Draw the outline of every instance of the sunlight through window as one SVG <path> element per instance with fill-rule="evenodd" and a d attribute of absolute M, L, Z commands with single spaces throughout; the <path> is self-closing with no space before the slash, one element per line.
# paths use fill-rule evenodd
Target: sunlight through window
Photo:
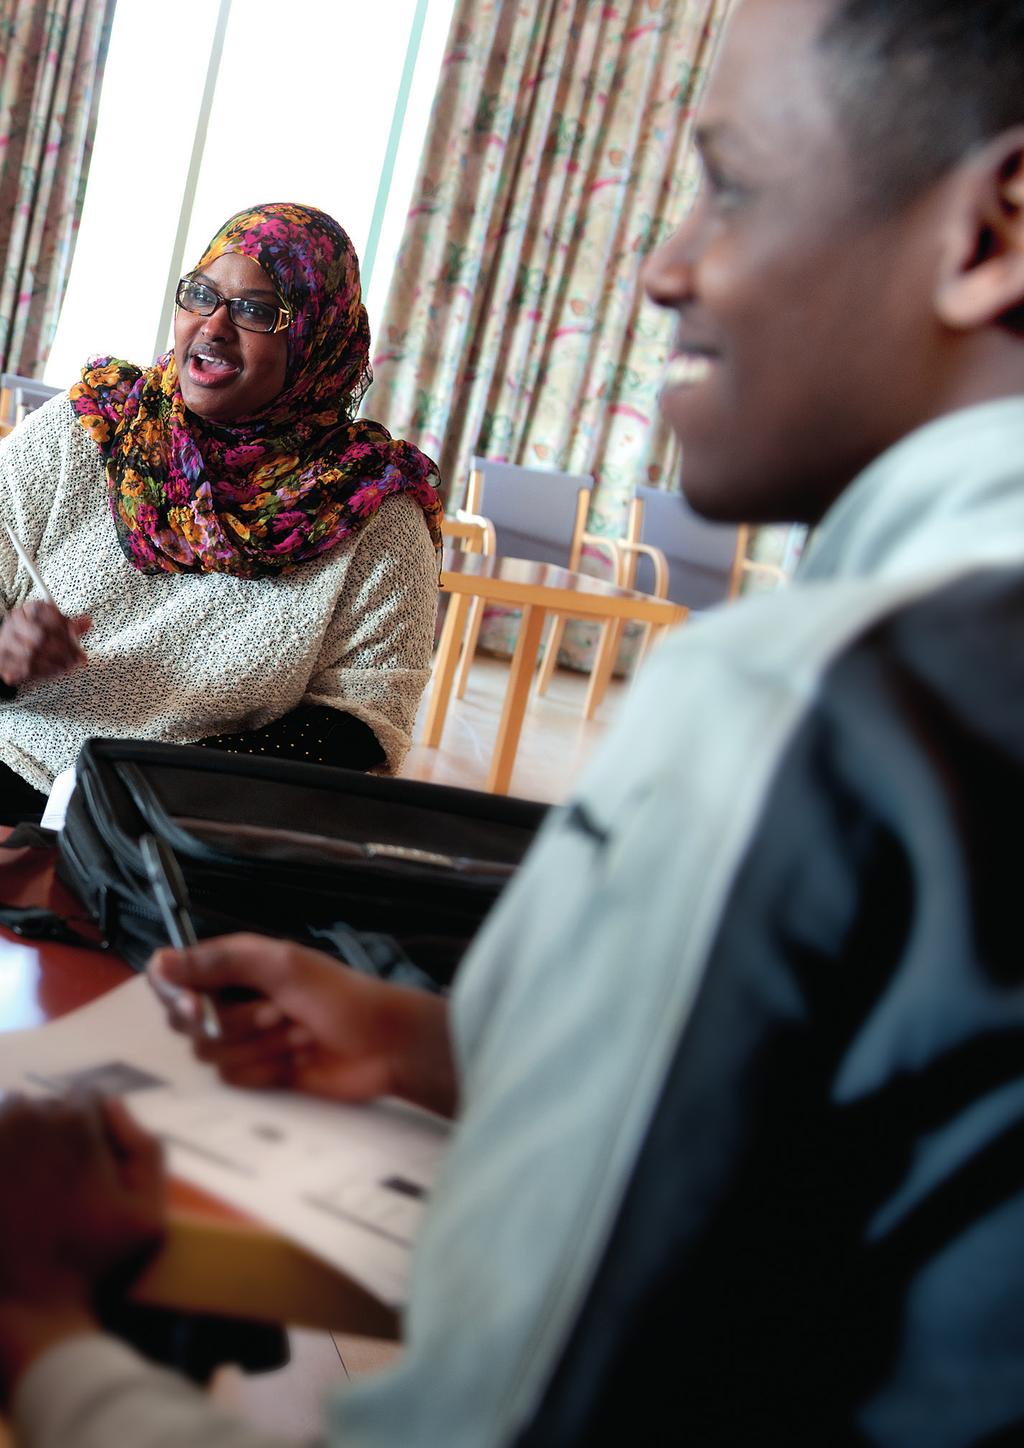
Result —
<path fill-rule="evenodd" d="M 287 30 L 282 34 L 280 5 L 267 0 L 237 0 L 232 4 L 194 199 L 187 223 L 183 268 L 192 264 L 220 223 L 245 205 L 272 200 L 296 200 L 326 209 L 346 228 L 362 258 L 369 233 L 418 0 L 385 0 L 370 6 L 351 0 L 289 0 Z M 170 339 L 157 337 L 218 13 L 211 0 L 176 0 L 174 7 L 154 6 L 150 0 L 119 0 L 106 71 L 92 164 L 68 291 L 44 380 L 58 386 L 71 385 L 88 356 L 106 352 L 147 366 Z M 429 0 L 367 300 L 374 329 L 385 299 L 389 272 L 401 236 L 455 0 Z"/>

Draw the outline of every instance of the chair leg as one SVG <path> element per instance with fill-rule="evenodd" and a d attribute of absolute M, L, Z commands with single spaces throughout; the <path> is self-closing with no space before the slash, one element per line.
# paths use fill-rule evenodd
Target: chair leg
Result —
<path fill-rule="evenodd" d="M 602 625 L 600 639 L 585 701 L 583 717 L 588 721 L 593 719 L 603 699 L 612 675 L 622 633 L 622 620 L 609 619 Z"/>
<path fill-rule="evenodd" d="M 628 681 L 631 686 L 642 671 L 642 667 L 649 655 L 652 648 L 668 630 L 669 625 L 646 623 L 644 629 L 631 674 Z M 681 627 L 677 624 L 671 627 Z"/>
<path fill-rule="evenodd" d="M 508 793 L 525 712 L 536 664 L 536 659 L 545 620 L 545 610 L 539 605 L 526 605 L 522 611 L 522 618 L 512 663 L 493 757 L 485 789 L 498 795 Z"/>
<path fill-rule="evenodd" d="M 645 623 L 643 629 L 637 649 L 633 673 L 637 672 L 645 659 L 652 643 L 655 630 L 653 624 Z"/>
<path fill-rule="evenodd" d="M 483 617 L 484 599 L 475 596 L 472 601 L 456 679 L 456 698 L 461 700 L 464 696 L 472 663 L 474 658 Z"/>
<path fill-rule="evenodd" d="M 646 660 L 650 651 L 667 632 L 669 626 L 661 624 L 649 624 L 648 630 L 644 645 L 644 651 L 641 659 Z"/>
<path fill-rule="evenodd" d="M 429 747 L 437 747 L 441 740 L 456 663 L 459 640 L 463 639 L 465 622 L 470 600 L 466 595 L 454 594 L 449 598 L 447 611 L 434 663 L 432 683 L 423 730 L 423 743 Z"/>
<path fill-rule="evenodd" d="M 553 620 L 546 645 L 536 687 L 536 693 L 541 696 L 545 694 L 553 675 L 562 638 L 564 633 L 565 619 L 561 616 L 555 616 Z"/>

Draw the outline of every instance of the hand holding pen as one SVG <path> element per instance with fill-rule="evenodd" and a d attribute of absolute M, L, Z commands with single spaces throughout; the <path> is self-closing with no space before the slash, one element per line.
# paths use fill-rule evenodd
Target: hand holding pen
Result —
<path fill-rule="evenodd" d="M 164 923 L 171 944 L 180 950 L 198 943 L 190 912 L 190 904 L 186 885 L 173 851 L 155 835 L 148 833 L 140 837 L 140 846 L 151 890 Z M 148 979 L 162 1000 L 174 1011 L 187 1016 L 198 1006 L 200 1027 L 204 1037 L 214 1041 L 221 1036 L 221 1026 L 214 1003 L 208 994 L 195 994 L 173 985 L 156 972 L 147 971 Z"/>
<path fill-rule="evenodd" d="M 55 605 L 47 587 L 30 556 L 10 526 L 5 524 L 5 529 L 13 547 L 33 582 L 36 596 L 7 615 L 0 624 L 0 680 L 12 687 L 32 680 L 56 676 L 84 666 L 87 658 L 78 641 L 91 625 L 88 615 L 65 617 Z"/>

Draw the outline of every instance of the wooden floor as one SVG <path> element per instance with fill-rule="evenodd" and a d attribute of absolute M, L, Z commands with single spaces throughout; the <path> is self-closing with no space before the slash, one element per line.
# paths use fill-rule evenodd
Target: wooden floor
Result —
<path fill-rule="evenodd" d="M 533 696 L 527 709 L 510 793 L 551 803 L 563 801 L 590 754 L 603 737 L 629 686 L 613 680 L 595 721 L 588 723 L 581 717 L 589 678 L 567 670 L 558 670 L 544 698 Z M 413 745 L 402 772 L 403 776 L 478 789 L 484 787 L 494 745 L 509 668 L 507 661 L 479 655 L 473 666 L 463 701 L 452 698 L 440 747 L 432 750 L 418 743 L 427 701 L 421 706 Z"/>
<path fill-rule="evenodd" d="M 291 1335 L 293 1362 L 277 1373 L 246 1378 L 232 1368 L 220 1372 L 213 1391 L 218 1400 L 268 1431 L 311 1437 L 322 1431 L 322 1404 L 331 1389 L 349 1378 L 384 1369 L 400 1350 L 394 1345 L 361 1338 L 300 1331 Z M 605 734 L 628 688 L 616 680 L 610 687 L 597 719 L 588 725 L 581 717 L 588 678 L 561 670 L 556 673 L 545 698 L 531 700 L 524 725 L 512 785 L 513 794 L 552 803 L 563 802 L 585 762 Z M 496 735 L 508 672 L 508 662 L 481 656 L 474 663 L 464 700 L 451 702 L 441 747 L 431 750 L 415 742 L 401 774 L 406 777 L 472 788 L 483 788 Z M 423 701 L 415 734 L 418 741 L 426 705 Z"/>

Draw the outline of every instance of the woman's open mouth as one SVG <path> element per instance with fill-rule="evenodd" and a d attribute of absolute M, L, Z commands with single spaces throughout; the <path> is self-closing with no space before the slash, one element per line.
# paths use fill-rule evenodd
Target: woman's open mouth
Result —
<path fill-rule="evenodd" d="M 188 373 L 190 380 L 200 387 L 214 388 L 228 384 L 239 375 L 241 368 L 216 353 L 197 347 L 189 356 L 188 365 Z"/>

